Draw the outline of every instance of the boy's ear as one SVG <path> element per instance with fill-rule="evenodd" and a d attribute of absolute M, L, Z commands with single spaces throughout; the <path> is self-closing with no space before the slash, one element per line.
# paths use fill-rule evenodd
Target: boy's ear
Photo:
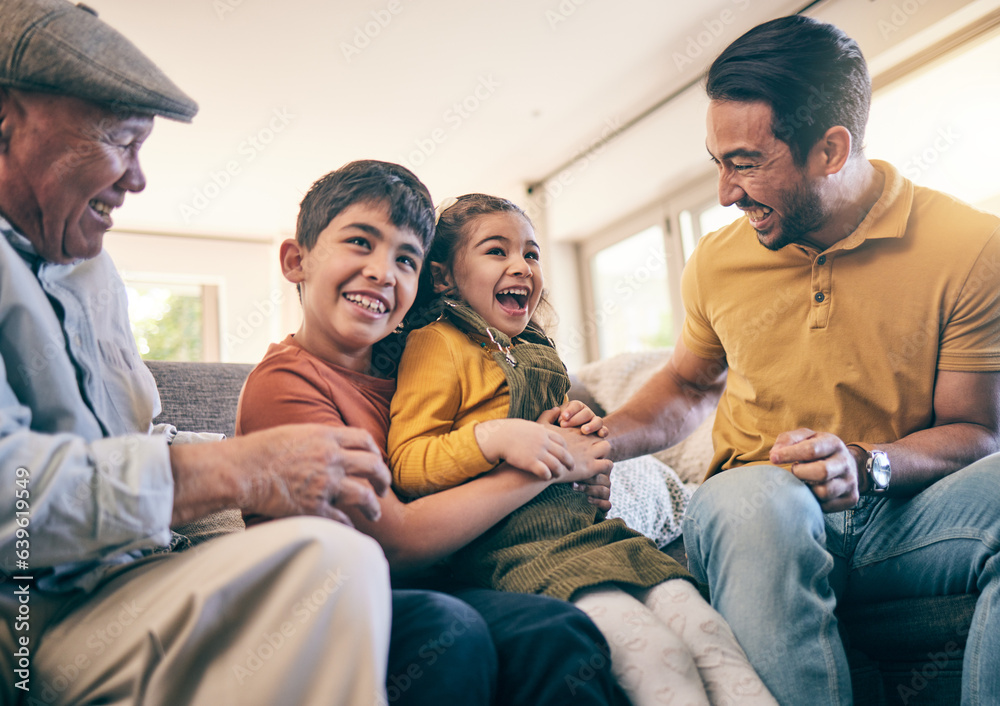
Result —
<path fill-rule="evenodd" d="M 280 259 L 283 275 L 289 281 L 296 284 L 302 283 L 305 279 L 305 270 L 303 264 L 303 260 L 306 252 L 305 248 L 294 239 L 285 239 L 280 246 Z"/>
<path fill-rule="evenodd" d="M 454 287 L 454 283 L 449 269 L 443 263 L 435 262 L 430 262 L 430 272 L 433 285 L 433 289 L 435 293 L 441 293 Z"/>

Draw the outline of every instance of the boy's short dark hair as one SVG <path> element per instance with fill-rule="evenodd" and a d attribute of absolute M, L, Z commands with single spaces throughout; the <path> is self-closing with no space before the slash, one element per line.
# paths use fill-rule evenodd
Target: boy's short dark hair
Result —
<path fill-rule="evenodd" d="M 835 26 L 801 15 L 772 20 L 751 29 L 727 47 L 713 63 L 708 72 L 706 88 L 709 99 L 747 102 L 762 101 L 771 106 L 773 113 L 772 130 L 776 138 L 788 144 L 796 164 L 803 165 L 810 150 L 829 128 L 843 125 L 852 135 L 852 153 L 857 155 L 862 151 L 871 98 L 871 82 L 866 62 L 856 42 Z"/>
<path fill-rule="evenodd" d="M 350 206 L 359 203 L 387 206 L 390 221 L 397 227 L 412 230 L 418 237 L 426 251 L 433 239 L 435 218 L 433 203 L 428 189 L 411 171 L 397 164 L 373 160 L 360 160 L 349 163 L 317 180 L 310 188 L 300 205 L 296 231 L 296 241 L 309 251 L 314 247 L 321 233 L 337 215 Z"/>

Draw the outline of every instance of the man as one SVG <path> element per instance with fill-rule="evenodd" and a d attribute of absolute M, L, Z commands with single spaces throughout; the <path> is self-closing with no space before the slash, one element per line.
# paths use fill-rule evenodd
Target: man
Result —
<path fill-rule="evenodd" d="M 388 661 L 397 703 L 493 703 L 497 693 L 497 645 L 529 643 L 541 631 L 559 645 L 558 656 L 523 658 L 524 682 L 547 690 L 546 704 L 571 700 L 567 680 L 590 663 L 591 682 L 578 689 L 597 703 L 616 690 L 596 627 L 568 604 L 530 622 L 525 616 L 491 615 L 490 625 L 465 602 L 434 592 L 389 592 L 387 563 L 378 543 L 350 527 L 345 509 L 375 520 L 390 476 L 368 432 L 317 425 L 285 426 L 220 443 L 209 435 L 149 431 L 159 406 L 154 381 L 139 357 L 129 328 L 124 287 L 101 243 L 115 208 L 146 186 L 137 156 L 158 115 L 189 122 L 198 108 L 136 48 L 87 9 L 61 0 L 0 0 L 0 373 L 0 703 L 278 704 L 385 704 Z M 181 550 L 171 528 L 227 508 L 282 519 Z"/>
<path fill-rule="evenodd" d="M 782 704 L 852 703 L 850 676 L 833 611 L 838 600 L 873 601 L 904 597 L 981 592 L 965 652 L 962 703 L 994 703 L 1000 690 L 1000 612 L 998 608 L 1000 456 L 982 460 L 1000 446 L 1000 219 L 908 182 L 887 163 L 866 161 L 862 148 L 870 98 L 868 69 L 856 43 L 832 26 L 799 15 L 762 24 L 735 41 L 714 62 L 708 74 L 708 150 L 719 171 L 719 202 L 740 207 L 747 217 L 703 239 L 683 274 L 686 321 L 671 361 L 643 390 L 607 419 L 614 458 L 626 458 L 671 445 L 684 437 L 718 403 L 710 477 L 695 494 L 683 527 L 692 572 L 710 586 L 713 602 L 728 621 L 770 690 Z"/>

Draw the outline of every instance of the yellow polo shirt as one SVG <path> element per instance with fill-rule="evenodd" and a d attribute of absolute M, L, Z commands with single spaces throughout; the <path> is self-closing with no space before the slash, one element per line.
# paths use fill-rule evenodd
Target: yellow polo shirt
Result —
<path fill-rule="evenodd" d="M 930 426 L 933 421 L 933 390 L 937 371 L 1000 371 L 1000 220 L 941 193 L 914 185 L 886 162 L 871 162 L 886 177 L 882 196 L 855 231 L 823 252 L 793 244 L 775 253 L 761 246 L 746 217 L 702 239 L 685 269 L 682 284 L 686 313 L 682 336 L 687 347 L 700 358 L 725 360 L 729 368 L 727 387 L 720 402 L 713 433 L 715 454 L 707 476 L 738 465 L 765 462 L 778 434 L 801 427 L 834 433 L 849 443 L 888 443 Z"/>

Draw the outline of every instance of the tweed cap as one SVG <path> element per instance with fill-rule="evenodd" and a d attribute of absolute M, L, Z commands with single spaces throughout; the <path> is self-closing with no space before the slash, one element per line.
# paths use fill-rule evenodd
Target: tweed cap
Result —
<path fill-rule="evenodd" d="M 84 5 L 75 5 L 65 0 L 0 0 L 0 85 L 22 89 L 73 96 L 110 105 L 116 109 L 161 116 L 189 123 L 198 110 L 197 104 L 177 87 L 157 66 L 126 38 L 97 17 L 97 13 Z"/>

